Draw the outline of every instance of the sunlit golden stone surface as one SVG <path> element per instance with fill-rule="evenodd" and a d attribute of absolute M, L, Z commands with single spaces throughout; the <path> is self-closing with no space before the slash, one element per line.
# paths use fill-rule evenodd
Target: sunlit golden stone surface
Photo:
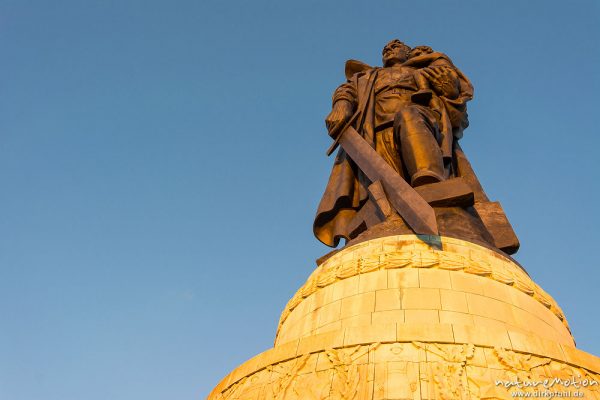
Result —
<path fill-rule="evenodd" d="M 512 393 L 547 389 L 505 387 L 505 382 L 534 382 L 558 379 L 547 391 L 576 392 L 588 399 L 600 399 L 600 387 L 590 382 L 600 382 L 600 359 L 577 349 L 562 311 L 553 299 L 531 280 L 525 271 L 511 259 L 495 251 L 462 240 L 425 236 L 404 235 L 376 239 L 344 249 L 319 266 L 289 302 L 282 313 L 274 347 L 242 364 L 220 382 L 208 399 L 512 399 Z M 571 384 L 567 388 L 565 382 L 579 382 L 579 389 Z"/>

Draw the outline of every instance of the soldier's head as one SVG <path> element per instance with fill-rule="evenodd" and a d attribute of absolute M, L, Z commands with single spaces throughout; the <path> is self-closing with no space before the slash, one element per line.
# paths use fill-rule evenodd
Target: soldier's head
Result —
<path fill-rule="evenodd" d="M 431 47 L 427 46 L 416 46 L 411 50 L 409 54 L 409 58 L 411 58 L 419 56 L 433 53 L 433 49 Z"/>
<path fill-rule="evenodd" d="M 394 39 L 385 45 L 382 52 L 382 59 L 384 67 L 388 67 L 397 63 L 402 63 L 408 59 L 409 53 L 411 49 L 409 46 L 397 39 Z"/>

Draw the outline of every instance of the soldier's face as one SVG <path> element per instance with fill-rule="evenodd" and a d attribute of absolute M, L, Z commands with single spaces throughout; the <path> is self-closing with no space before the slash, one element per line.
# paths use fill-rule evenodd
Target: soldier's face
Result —
<path fill-rule="evenodd" d="M 407 60 L 410 49 L 407 46 L 397 42 L 392 42 L 385 46 L 382 52 L 382 60 L 384 66 L 388 66 L 392 65 L 396 63 L 401 63 Z"/>

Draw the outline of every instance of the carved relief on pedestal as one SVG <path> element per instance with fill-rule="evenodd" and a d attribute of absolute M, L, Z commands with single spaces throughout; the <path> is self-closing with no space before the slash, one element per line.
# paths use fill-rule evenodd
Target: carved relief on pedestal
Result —
<path fill-rule="evenodd" d="M 414 341 L 401 343 L 377 343 L 325 349 L 316 353 L 306 354 L 288 361 L 272 364 L 244 377 L 212 398 L 220 400 L 267 400 L 306 399 L 311 400 L 424 399 L 471 400 L 512 399 L 515 392 L 553 391 L 562 392 L 568 391 L 581 393 L 586 399 L 600 399 L 600 376 L 583 368 L 550 358 L 517 352 L 499 347 L 492 348 L 463 344 L 429 343 Z"/>
<path fill-rule="evenodd" d="M 456 345 L 428 344 L 413 341 L 413 345 L 426 351 L 427 357 L 427 362 L 421 364 L 420 378 L 427 388 L 427 393 L 428 398 L 432 398 L 446 400 L 459 400 L 468 399 L 468 386 L 465 367 L 468 360 L 474 356 L 475 347 L 471 344 Z"/>
<path fill-rule="evenodd" d="M 278 400 L 285 399 L 287 394 L 290 389 L 297 384 L 296 379 L 299 373 L 300 369 L 304 367 L 311 355 L 309 353 L 302 356 L 291 361 L 269 366 L 265 369 L 271 373 L 270 385 L 270 393 L 267 394 L 267 397 L 274 400 Z"/>
<path fill-rule="evenodd" d="M 338 400 L 360 400 L 370 398 L 370 390 L 368 377 L 369 359 L 369 353 L 378 347 L 380 343 L 376 343 L 368 346 L 355 346 L 350 348 L 340 349 L 331 349 L 324 351 L 335 372 L 333 378 L 331 393 L 329 398 Z"/>
<path fill-rule="evenodd" d="M 424 361 L 426 358 L 424 350 L 418 348 L 409 343 L 381 344 L 374 353 L 374 390 L 373 399 L 387 399 L 391 398 L 406 399 L 420 399 L 421 395 L 419 375 L 419 361 Z"/>
<path fill-rule="evenodd" d="M 511 399 L 517 397 L 551 397 L 547 395 L 541 395 L 542 392 L 555 392 L 562 393 L 562 396 L 556 395 L 556 397 L 566 397 L 565 392 L 570 392 L 569 398 L 578 398 L 582 397 L 595 399 L 600 398 L 598 394 L 598 385 L 600 381 L 600 375 L 594 374 L 584 369 L 548 358 L 536 356 L 497 347 L 493 349 L 486 349 L 486 355 L 488 359 L 488 368 L 472 367 L 467 367 L 471 395 L 473 399 Z"/>
<path fill-rule="evenodd" d="M 497 358 L 507 371 L 515 374 L 520 380 L 530 380 L 533 376 L 533 370 L 539 367 L 547 365 L 551 363 L 551 359 L 533 356 L 530 354 L 522 354 L 509 350 L 502 349 L 497 347 L 493 349 L 493 351 Z"/>

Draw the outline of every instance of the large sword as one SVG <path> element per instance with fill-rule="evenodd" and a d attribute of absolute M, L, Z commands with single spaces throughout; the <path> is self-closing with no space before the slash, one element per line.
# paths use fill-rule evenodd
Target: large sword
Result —
<path fill-rule="evenodd" d="M 347 126 L 338 136 L 337 141 L 351 158 L 372 182 L 381 181 L 390 203 L 405 221 L 417 234 L 438 235 L 438 228 L 434 210 L 360 135 L 352 126 Z"/>

